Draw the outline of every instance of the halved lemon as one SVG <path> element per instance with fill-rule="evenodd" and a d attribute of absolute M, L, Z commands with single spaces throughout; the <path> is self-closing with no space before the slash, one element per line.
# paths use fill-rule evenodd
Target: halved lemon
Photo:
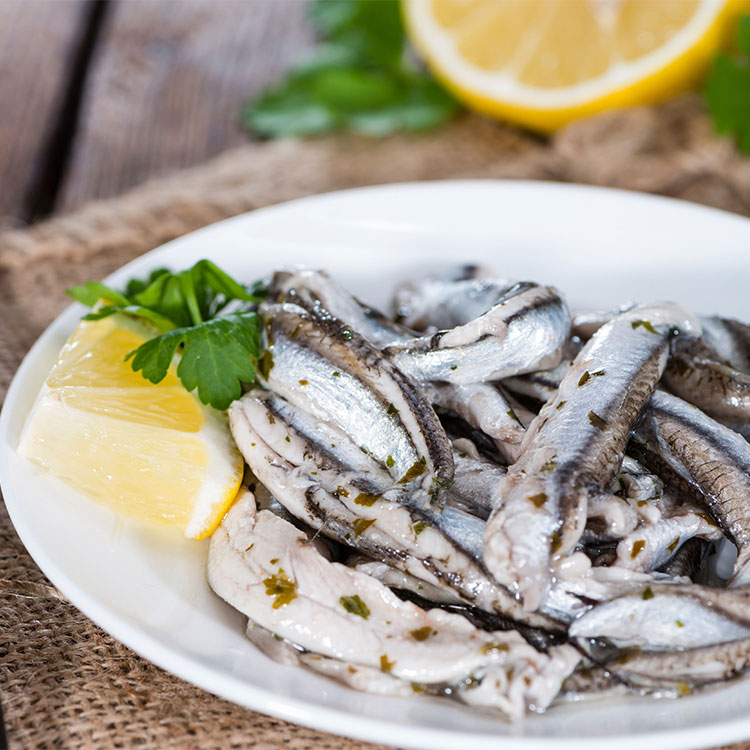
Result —
<path fill-rule="evenodd" d="M 731 23 L 746 0 L 404 0 L 404 15 L 414 45 L 440 80 L 471 108 L 545 132 L 551 132 L 574 119 L 611 108 L 655 102 L 689 88 L 697 81 L 726 37 Z"/>
<path fill-rule="evenodd" d="M 31 412 L 21 438 L 19 453 L 99 502 L 138 519 L 178 526 L 189 538 L 200 539 L 211 534 L 237 495 L 243 475 L 243 460 L 233 442 L 225 415 L 200 403 L 196 395 L 186 392 L 177 379 L 174 363 L 165 379 L 155 386 L 133 371 L 123 358 L 150 336 L 148 330 L 130 319 L 116 315 L 99 321 L 81 322 L 65 344 Z"/>

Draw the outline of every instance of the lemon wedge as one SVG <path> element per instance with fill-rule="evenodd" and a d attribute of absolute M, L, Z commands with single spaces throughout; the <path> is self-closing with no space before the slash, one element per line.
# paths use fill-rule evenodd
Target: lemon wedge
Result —
<path fill-rule="evenodd" d="M 187 392 L 177 379 L 174 363 L 160 384 L 151 384 L 125 362 L 124 357 L 149 337 L 149 331 L 135 322 L 117 315 L 99 321 L 81 322 L 65 344 L 38 397 L 21 436 L 19 453 L 99 502 L 136 519 L 178 526 L 188 538 L 203 539 L 215 529 L 238 493 L 243 475 L 243 460 L 231 438 L 226 415 L 200 403 L 196 395 Z"/>
<path fill-rule="evenodd" d="M 691 87 L 700 77 L 726 37 L 730 25 L 745 2 L 738 0 L 404 0 L 405 20 L 413 43 L 439 79 L 461 99 L 478 111 L 515 122 L 548 133 L 573 120 L 610 108 L 655 102 Z"/>

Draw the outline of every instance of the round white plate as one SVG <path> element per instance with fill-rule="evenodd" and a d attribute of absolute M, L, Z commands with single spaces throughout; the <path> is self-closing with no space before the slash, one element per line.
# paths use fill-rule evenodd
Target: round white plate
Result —
<path fill-rule="evenodd" d="M 20 431 L 34 399 L 59 350 L 84 309 L 75 305 L 59 317 L 30 350 L 10 388 L 0 420 L 0 478 L 11 518 L 26 547 L 50 580 L 83 612 L 121 642 L 163 668 L 211 692 L 261 712 L 331 732 L 402 747 L 471 749 L 600 748 L 631 750 L 635 747 L 684 748 L 710 747 L 750 736 L 750 683 L 741 683 L 676 701 L 637 699 L 559 707 L 511 726 L 495 717 L 433 698 L 395 699 L 359 694 L 320 677 L 268 661 L 243 636 L 243 617 L 211 593 L 204 579 L 205 545 L 126 521 L 37 470 L 16 454 Z M 701 312 L 716 312 L 750 319 L 750 220 L 686 203 L 632 193 L 549 183 L 468 181 L 384 186 L 324 195 L 266 209 L 210 226 L 157 249 L 116 272 L 109 280 L 116 285 L 160 265 L 181 269 L 206 256 L 247 283 L 277 267 L 297 262 L 324 267 L 368 303 L 385 305 L 394 280 L 428 272 L 446 264 L 476 262 L 492 264 L 501 275 L 553 283 L 566 293 L 571 304 L 610 307 L 628 300 L 673 299 Z"/>

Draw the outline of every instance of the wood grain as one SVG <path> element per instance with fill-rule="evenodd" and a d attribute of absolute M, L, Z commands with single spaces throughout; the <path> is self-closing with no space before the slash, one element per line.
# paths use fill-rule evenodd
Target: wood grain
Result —
<path fill-rule="evenodd" d="M 248 136 L 239 126 L 238 113 L 242 101 L 275 79 L 313 43 L 312 34 L 305 18 L 305 4 L 299 0 L 120 0 L 110 10 L 95 52 L 85 91 L 79 127 L 69 167 L 55 210 L 68 210 L 92 199 L 113 196 L 151 177 L 199 163 L 222 150 L 246 141 Z"/>
<path fill-rule="evenodd" d="M 86 11 L 84 0 L 0 0 L 0 228 L 22 224 L 26 217 L 28 195 L 40 178 L 44 146 L 54 128 L 64 100 L 68 76 Z"/>

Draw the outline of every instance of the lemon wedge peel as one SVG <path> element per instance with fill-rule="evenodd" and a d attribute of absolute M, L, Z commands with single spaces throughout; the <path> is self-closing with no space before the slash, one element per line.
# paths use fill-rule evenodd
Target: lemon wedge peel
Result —
<path fill-rule="evenodd" d="M 234 501 L 243 479 L 244 463 L 232 439 L 226 415 L 200 403 L 196 395 L 183 390 L 175 374 L 176 358 L 165 380 L 154 386 L 122 360 L 125 354 L 154 333 L 128 317 L 117 315 L 94 322 L 83 321 L 64 345 L 56 363 L 41 390 L 21 435 L 19 453 L 101 504 L 141 520 L 177 526 L 191 539 L 203 539 L 212 533 Z"/>
<path fill-rule="evenodd" d="M 637 59 L 610 65 L 601 75 L 573 85 L 554 88 L 534 87 L 520 83 L 509 71 L 488 72 L 468 63 L 458 52 L 455 38 L 438 24 L 432 10 L 434 0 L 403 0 L 405 22 L 414 46 L 444 86 L 473 109 L 485 114 L 518 123 L 544 133 L 553 132 L 571 121 L 609 109 L 657 102 L 693 87 L 701 78 L 717 51 L 727 39 L 733 22 L 740 10 L 750 6 L 746 0 L 700 0 L 692 17 L 680 30 L 661 46 Z"/>

